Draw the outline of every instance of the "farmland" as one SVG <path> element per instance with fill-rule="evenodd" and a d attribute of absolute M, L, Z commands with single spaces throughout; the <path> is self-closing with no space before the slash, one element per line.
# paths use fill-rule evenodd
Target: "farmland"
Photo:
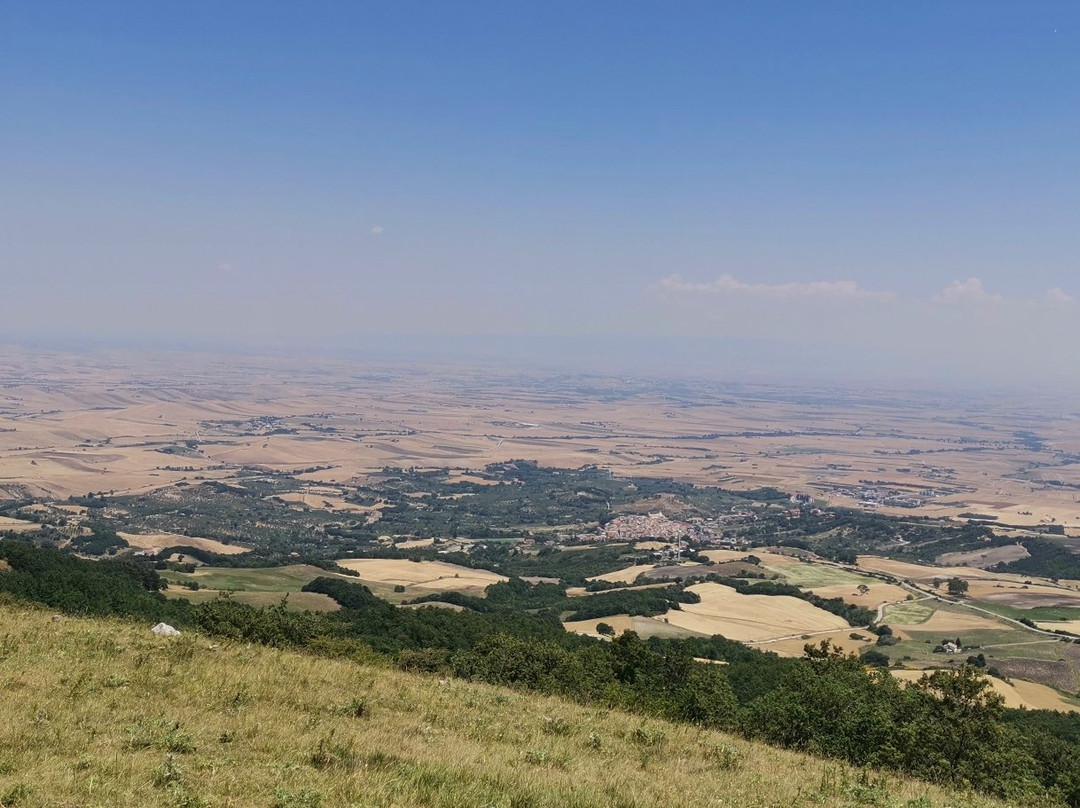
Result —
<path fill-rule="evenodd" d="M 876 638 L 853 639 L 843 608 L 857 606 L 860 625 L 877 616 L 895 628 L 896 646 L 873 646 L 895 666 L 956 665 L 933 650 L 945 637 L 958 635 L 1009 675 L 1080 689 L 1080 667 L 1066 644 L 1001 617 L 1070 632 L 1080 619 L 1080 583 L 1009 566 L 1051 571 L 1080 535 L 1080 510 L 1067 492 L 1079 467 L 1069 460 L 1071 417 L 1039 414 L 1027 403 L 934 403 L 864 393 L 843 393 L 826 404 L 771 387 L 731 389 L 717 405 L 718 388 L 703 382 L 664 383 L 591 377 L 531 377 L 384 365 L 359 376 L 339 363 L 238 360 L 247 373 L 207 371 L 198 356 L 178 360 L 200 370 L 191 384 L 174 385 L 133 358 L 100 357 L 90 364 L 51 358 L 54 382 L 42 387 L 32 354 L 9 365 L 11 383 L 0 406 L 0 530 L 86 556 L 164 551 L 156 562 L 170 585 L 167 596 L 205 603 L 225 594 L 242 603 L 327 611 L 339 608 L 330 594 L 300 591 L 319 576 L 361 583 L 392 605 L 446 593 L 482 599 L 492 584 L 515 579 L 556 589 L 513 590 L 518 611 L 556 610 L 571 633 L 593 634 L 599 621 L 649 637 L 724 636 L 798 656 L 808 636 L 856 653 L 869 650 Z M 604 537 L 612 518 L 692 525 L 699 538 L 687 551 L 651 536 Z M 640 577 L 671 582 L 683 578 L 700 601 L 669 604 L 635 584 Z M 966 605 L 924 600 L 928 594 L 944 597 L 949 577 L 967 582 Z M 763 594 L 740 589 L 761 583 L 783 588 Z M 336 576 L 335 562 L 357 575 Z"/>
<path fill-rule="evenodd" d="M 928 398 L 885 391 L 822 392 L 744 387 L 705 382 L 628 380 L 598 376 L 520 377 L 373 362 L 361 369 L 333 360 L 294 362 L 264 358 L 232 359 L 227 367 L 199 354 L 173 356 L 168 373 L 146 358 L 103 354 L 93 358 L 12 349 L 0 357 L 7 393 L 0 407 L 0 487 L 14 495 L 60 499 L 94 490 L 139 495 L 196 480 L 233 480 L 244 468 L 296 475 L 299 485 L 287 502 L 357 514 L 340 485 L 386 468 L 449 467 L 458 469 L 455 484 L 485 487 L 491 482 L 473 471 L 521 456 L 558 468 L 599 463 L 621 475 L 650 474 L 744 491 L 767 487 L 812 493 L 819 501 L 856 507 L 868 490 L 895 491 L 920 504 L 914 507 L 878 506 L 883 513 L 954 518 L 976 512 L 1017 527 L 1064 526 L 1067 535 L 1079 532 L 1080 510 L 1068 486 L 1080 484 L 1080 470 L 1067 462 L 1075 446 L 1073 420 L 1045 401 Z M 36 382 L 47 371 L 48 387 Z"/>
<path fill-rule="evenodd" d="M 333 611 L 339 607 L 332 599 L 323 594 L 302 592 L 302 587 L 327 572 L 305 564 L 268 568 L 224 568 L 200 567 L 190 573 L 163 570 L 163 577 L 172 584 L 167 592 L 168 597 L 183 598 L 198 603 L 226 595 L 240 602 L 255 606 L 272 606 L 285 601 L 290 608 L 296 610 Z M 187 588 L 186 584 L 198 584 L 198 591 Z"/>
<path fill-rule="evenodd" d="M 235 806 L 392 805 L 408 808 L 436 805 L 571 805 L 588 808 L 616 805 L 629 792 L 639 808 L 688 808 L 702 804 L 701 792 L 724 794 L 725 803 L 754 808 L 781 805 L 851 805 L 847 795 L 868 782 L 877 805 L 971 808 L 1004 808 L 1012 803 L 951 791 L 900 776 L 887 777 L 748 741 L 725 733 L 493 686 L 407 674 L 388 668 L 200 637 L 173 642 L 153 637 L 143 625 L 114 620 L 69 619 L 51 623 L 48 612 L 0 605 L 0 621 L 19 654 L 0 655 L 0 669 L 6 681 L 21 682 L 21 697 L 0 702 L 0 736 L 5 753 L 0 794 L 18 794 L 25 806 L 81 804 L 91 793 L 95 804 L 121 806 L 191 803 Z M 50 731 L 34 733 L 34 744 L 16 742 L 27 734 L 47 714 Z M 69 698 L 73 682 L 82 683 L 79 699 Z"/>
<path fill-rule="evenodd" d="M 485 570 L 473 569 L 443 562 L 382 559 L 341 559 L 338 565 L 357 573 L 362 582 L 401 587 L 403 592 L 423 590 L 422 594 L 438 591 L 450 591 L 470 593 L 482 596 L 485 588 L 493 583 L 509 580 L 505 577 Z"/>

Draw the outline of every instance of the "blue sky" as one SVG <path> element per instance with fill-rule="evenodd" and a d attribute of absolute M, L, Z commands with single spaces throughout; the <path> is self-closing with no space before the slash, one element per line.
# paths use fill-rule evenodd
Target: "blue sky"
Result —
<path fill-rule="evenodd" d="M 1080 369 L 1070 351 L 1046 348 L 1080 338 L 1080 57 L 1080 5 L 1073 2 L 549 2 L 67 3 L 40 1 L 0 3 L 0 273 L 18 307 L 0 327 L 9 339 L 51 333 L 132 339 L 194 338 L 283 344 L 300 334 L 313 343 L 357 343 L 384 334 L 686 337 L 758 340 L 811 347 L 809 356 L 872 348 L 880 365 L 915 368 L 934 350 L 937 372 L 991 373 L 1003 360 L 1059 375 Z"/>

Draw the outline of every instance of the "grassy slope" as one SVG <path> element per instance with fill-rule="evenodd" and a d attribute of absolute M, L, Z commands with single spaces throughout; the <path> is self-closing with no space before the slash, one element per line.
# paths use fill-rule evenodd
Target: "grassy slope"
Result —
<path fill-rule="evenodd" d="M 596 806 L 687 806 L 993 806 L 1001 803 L 945 792 L 900 778 L 871 776 L 868 783 L 843 766 L 745 742 L 717 733 L 485 686 L 411 675 L 391 670 L 258 647 L 213 643 L 205 638 L 156 639 L 145 626 L 117 621 L 64 618 L 54 623 L 47 612 L 0 603 L 0 806 L 259 806 L 281 808 L 348 806 L 514 806 Z"/>

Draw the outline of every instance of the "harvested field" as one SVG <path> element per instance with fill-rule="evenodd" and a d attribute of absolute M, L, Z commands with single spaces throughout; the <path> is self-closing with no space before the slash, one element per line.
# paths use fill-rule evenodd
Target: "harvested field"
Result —
<path fill-rule="evenodd" d="M 872 645 L 877 637 L 865 630 L 857 630 L 850 627 L 838 631 L 822 634 L 816 634 L 810 639 L 794 638 L 770 642 L 763 642 L 755 645 L 762 650 L 776 653 L 781 656 L 794 657 L 802 657 L 807 643 L 816 646 L 825 639 L 845 653 L 858 653 L 863 649 Z M 867 639 L 855 640 L 850 637 L 854 633 Z"/>
<path fill-rule="evenodd" d="M 797 598 L 784 596 L 742 595 L 729 587 L 713 583 L 692 585 L 689 589 L 702 597 L 699 604 L 681 604 L 681 610 L 669 610 L 664 616 L 670 624 L 703 635 L 721 634 L 729 639 L 745 641 L 759 641 L 787 636 L 849 628 L 845 620 Z"/>
<path fill-rule="evenodd" d="M 786 583 L 805 588 L 827 587 L 840 584 L 852 590 L 860 584 L 870 585 L 875 579 L 829 565 L 796 561 L 791 559 L 785 559 L 786 563 L 779 565 L 773 565 L 770 560 L 776 556 L 770 556 L 769 560 L 763 559 L 763 564 L 766 569 L 781 575 Z"/>
<path fill-rule="evenodd" d="M 702 554 L 710 560 L 720 563 L 742 560 L 751 555 L 759 559 L 761 564 L 773 568 L 782 568 L 803 563 L 798 559 L 790 556 L 754 549 L 745 550 L 711 550 L 703 551 Z"/>
<path fill-rule="evenodd" d="M 7 517 L 0 517 L 0 532 L 8 531 L 13 532 L 31 532 L 39 530 L 41 526 L 40 524 L 23 520 Z"/>
<path fill-rule="evenodd" d="M 913 581 L 924 582 L 937 578 L 944 579 L 955 576 L 967 579 L 983 579 L 1001 577 L 980 569 L 964 567 L 939 567 L 922 565 L 874 556 L 858 556 L 858 567 L 869 571 L 883 573 L 901 579 L 909 579 Z"/>
<path fill-rule="evenodd" d="M 656 569 L 657 565 L 651 564 L 641 564 L 628 567 L 623 569 L 610 572 L 587 579 L 591 581 L 606 581 L 612 583 L 617 583 L 632 584 L 642 574 L 650 571 Z"/>
<path fill-rule="evenodd" d="M 1005 698 L 1005 706 L 1012 708 L 1045 709 L 1072 712 L 1080 712 L 1080 706 L 1059 692 L 1048 686 L 1017 679 L 1009 683 L 995 677 L 987 677 L 995 691 Z M 931 671 L 928 670 L 901 670 L 893 669 L 889 671 L 898 679 L 908 682 L 915 682 Z"/>
<path fill-rule="evenodd" d="M 223 555 L 237 555 L 249 552 L 250 548 L 232 544 L 227 544 L 212 539 L 167 533 L 137 534 L 118 532 L 118 535 L 134 547 L 141 549 L 151 549 L 158 550 L 174 546 L 186 546 Z"/>
<path fill-rule="evenodd" d="M 430 547 L 434 545 L 434 538 L 427 538 L 425 539 L 419 539 L 399 541 L 394 543 L 394 547 L 401 549 L 412 549 Z"/>
<path fill-rule="evenodd" d="M 1021 609 L 1027 609 L 1039 607 L 1066 606 L 1080 607 L 1080 591 L 1046 584 L 1025 584 L 1008 581 L 969 581 L 968 597 L 975 600 L 997 603 Z"/>
<path fill-rule="evenodd" d="M 493 583 L 510 580 L 505 576 L 484 570 L 473 569 L 443 562 L 431 561 L 416 562 L 402 559 L 342 559 L 337 562 L 340 566 L 356 571 L 364 581 L 437 591 L 470 591 L 474 594 L 482 594 L 484 589 Z"/>
<path fill-rule="evenodd" d="M 1080 525 L 1080 509 L 1069 486 L 1080 484 L 1080 468 L 1063 464 L 1024 474 L 1047 455 L 1015 439 L 1018 430 L 1031 430 L 1060 452 L 1080 451 L 1067 405 L 1024 400 L 1021 409 L 1009 410 L 999 398 L 929 403 L 916 395 L 887 400 L 863 390 L 832 391 L 828 407 L 793 400 L 777 387 L 749 385 L 743 393 L 723 393 L 706 383 L 684 393 L 684 407 L 650 386 L 598 378 L 608 392 L 540 371 L 511 378 L 473 368 L 376 362 L 248 357 L 174 356 L 167 374 L 156 357 L 20 352 L 5 365 L 9 379 L 0 434 L 0 487 L 58 500 L 92 491 L 143 492 L 191 481 L 193 476 L 234 480 L 241 465 L 295 473 L 328 488 L 391 467 L 451 468 L 450 479 L 465 486 L 490 483 L 473 470 L 523 456 L 550 468 L 598 464 L 618 475 L 641 473 L 744 490 L 771 484 L 785 491 L 813 491 L 815 498 L 860 508 L 850 491 L 872 476 L 909 491 L 945 486 L 963 492 L 945 502 L 929 497 L 917 509 L 879 508 L 878 512 L 958 518 L 966 511 L 1000 514 L 1000 522 L 1066 525 L 1074 533 Z M 681 499 L 643 497 L 636 507 L 678 515 Z M 940 468 L 911 453 L 949 452 Z M 956 453 L 957 440 L 995 452 Z M 873 428 L 851 431 L 855 421 L 875 424 Z"/>
<path fill-rule="evenodd" d="M 1073 620 L 1069 621 L 1047 621 L 1037 622 L 1038 627 L 1044 630 L 1051 631 L 1063 630 L 1075 634 L 1080 635 L 1080 620 Z"/>
<path fill-rule="evenodd" d="M 287 502 L 297 504 L 311 508 L 338 512 L 361 513 L 370 513 L 378 511 L 387 506 L 383 505 L 367 506 L 349 502 L 341 498 L 340 494 L 336 495 L 318 492 L 306 491 L 304 492 L 289 492 L 276 495 L 277 498 Z"/>
<path fill-rule="evenodd" d="M 936 559 L 937 563 L 947 566 L 987 568 L 1003 562 L 1007 563 L 1029 557 L 1028 551 L 1020 544 L 1006 546 L 968 552 L 947 553 L 940 556 Z"/>
<path fill-rule="evenodd" d="M 616 632 L 616 636 L 627 630 L 633 631 L 646 638 L 654 636 L 667 637 L 694 636 L 694 632 L 685 630 L 664 622 L 663 618 L 633 617 L 624 614 L 611 616 L 592 620 L 568 621 L 564 623 L 565 629 L 570 632 L 592 636 L 602 636 L 596 633 L 596 626 L 602 622 L 612 626 Z"/>

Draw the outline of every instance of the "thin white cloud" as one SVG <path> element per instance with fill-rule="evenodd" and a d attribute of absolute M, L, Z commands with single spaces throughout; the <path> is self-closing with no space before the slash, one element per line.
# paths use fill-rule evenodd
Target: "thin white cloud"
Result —
<path fill-rule="evenodd" d="M 896 297 L 894 292 L 879 292 L 863 289 L 855 281 L 824 281 L 792 282 L 773 284 L 744 282 L 727 273 L 712 281 L 704 282 L 689 282 L 676 274 L 664 278 L 656 285 L 666 292 L 729 295 L 740 295 L 775 298 L 797 298 L 864 299 L 888 300 Z"/>
<path fill-rule="evenodd" d="M 371 233 L 376 236 L 380 235 L 384 232 L 384 228 L 380 225 L 376 225 L 371 229 Z"/>
<path fill-rule="evenodd" d="M 970 277 L 963 281 L 954 281 L 937 294 L 931 298 L 931 302 L 938 304 L 960 304 L 975 305 L 998 304 L 1004 301 L 1003 295 L 989 293 L 980 278 Z"/>
<path fill-rule="evenodd" d="M 1046 299 L 1054 303 L 1063 304 L 1072 304 L 1076 302 L 1076 298 L 1059 287 L 1055 287 L 1047 291 Z"/>

